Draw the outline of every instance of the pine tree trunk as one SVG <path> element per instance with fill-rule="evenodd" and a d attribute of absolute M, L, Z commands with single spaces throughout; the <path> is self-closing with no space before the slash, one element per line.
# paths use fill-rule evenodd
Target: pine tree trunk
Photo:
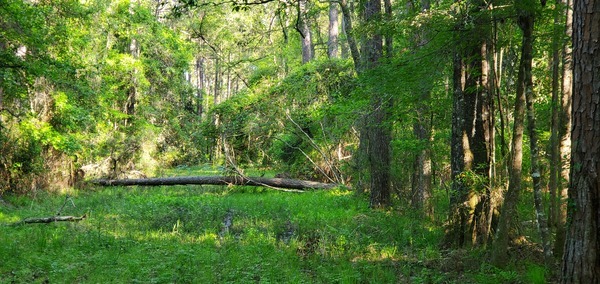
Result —
<path fill-rule="evenodd" d="M 561 283 L 600 283 L 600 142 L 600 4 L 599 0 L 574 1 L 573 42 L 573 95 L 572 99 L 573 115 L 573 125 L 571 136 L 574 147 L 572 153 L 571 170 L 571 182 L 569 188 L 569 198 L 567 236 L 563 261 Z"/>

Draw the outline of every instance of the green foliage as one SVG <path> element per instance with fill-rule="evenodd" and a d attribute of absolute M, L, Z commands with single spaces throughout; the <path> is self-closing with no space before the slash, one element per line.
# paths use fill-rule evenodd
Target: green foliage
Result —
<path fill-rule="evenodd" d="M 346 190 L 318 191 L 296 194 L 246 187 L 198 186 L 175 186 L 151 188 L 107 188 L 94 190 L 70 191 L 69 195 L 41 193 L 35 196 L 5 195 L 6 203 L 0 203 L 0 254 L 6 257 L 0 265 L 0 281 L 33 282 L 40 281 L 61 282 L 177 282 L 198 281 L 210 283 L 219 282 L 300 282 L 323 283 L 341 282 L 394 283 L 402 282 L 421 283 L 502 283 L 535 280 L 540 274 L 539 266 L 529 265 L 527 271 L 500 269 L 481 263 L 482 254 L 448 254 L 437 247 L 444 232 L 435 224 L 419 218 L 419 213 L 398 208 L 386 211 L 372 211 L 366 201 Z M 53 215 L 66 202 L 62 215 L 87 215 L 87 219 L 74 223 L 61 222 L 44 225 L 8 225 L 30 217 Z M 173 169 L 172 175 L 213 174 L 219 171 L 215 166 Z M 225 230 L 225 219 L 231 215 L 231 225 Z"/>

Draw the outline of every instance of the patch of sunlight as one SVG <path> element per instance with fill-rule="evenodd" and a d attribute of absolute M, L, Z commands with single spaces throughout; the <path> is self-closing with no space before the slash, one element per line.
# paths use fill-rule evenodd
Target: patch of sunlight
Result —
<path fill-rule="evenodd" d="M 351 195 L 352 193 L 352 191 L 347 189 L 337 187 L 329 191 L 329 195 L 334 196 L 344 196 Z"/>
<path fill-rule="evenodd" d="M 199 242 L 216 243 L 218 239 L 218 235 L 216 233 L 212 232 L 205 232 L 205 233 L 199 236 L 198 235 L 197 242 Z"/>
<path fill-rule="evenodd" d="M 57 194 L 58 193 L 62 195 L 68 195 L 71 197 L 75 197 L 77 196 L 79 192 L 77 189 L 70 187 L 65 187 L 67 188 L 62 187 L 61 188 L 57 190 Z"/>
<path fill-rule="evenodd" d="M 20 218 L 16 216 L 10 216 L 3 214 L 5 213 L 0 212 L 0 222 L 5 223 L 12 223 L 20 221 Z"/>
<path fill-rule="evenodd" d="M 165 240 L 172 239 L 176 237 L 172 232 L 165 232 L 161 230 L 157 230 L 159 231 L 150 231 L 146 232 L 143 234 L 139 234 L 137 238 L 141 241 L 145 241 L 156 240 L 160 241 L 161 240 Z"/>
<path fill-rule="evenodd" d="M 388 245 L 382 246 L 376 243 L 372 243 L 366 248 L 366 252 L 362 255 L 356 256 L 352 259 L 353 262 L 362 261 L 381 261 L 390 260 L 395 261 L 399 260 L 397 252 L 397 247 Z"/>

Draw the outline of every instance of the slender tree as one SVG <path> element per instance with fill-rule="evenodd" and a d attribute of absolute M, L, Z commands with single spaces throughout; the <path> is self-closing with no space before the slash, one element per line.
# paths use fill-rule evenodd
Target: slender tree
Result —
<path fill-rule="evenodd" d="M 329 6 L 329 29 L 328 52 L 328 58 L 338 58 L 338 52 L 339 46 L 338 42 L 339 32 L 339 18 L 338 3 L 335 1 L 330 1 Z"/>
<path fill-rule="evenodd" d="M 307 14 L 308 14 L 308 0 L 299 0 L 298 2 L 297 29 L 300 34 L 302 42 L 302 63 L 306 63 L 312 60 L 314 56 L 313 52 L 312 41 L 312 36 Z"/>
<path fill-rule="evenodd" d="M 514 227 L 514 221 L 516 217 L 516 209 L 521 191 L 523 147 L 524 121 L 527 93 L 533 91 L 532 73 L 533 47 L 534 15 L 530 5 L 534 5 L 533 0 L 526 3 L 520 3 L 517 22 L 523 34 L 521 46 L 521 54 L 517 82 L 517 91 L 515 103 L 512 145 L 509 169 L 509 185 L 502 208 L 492 256 L 494 263 L 498 265 L 505 265 L 508 260 L 507 253 L 511 231 Z"/>
<path fill-rule="evenodd" d="M 416 103 L 416 119 L 413 125 L 413 132 L 422 148 L 417 153 L 415 157 L 412 187 L 412 198 L 411 203 L 414 208 L 418 210 L 422 210 L 427 216 L 432 216 L 433 208 L 430 203 L 432 192 L 432 165 L 430 144 L 431 136 L 430 122 L 429 118 L 430 111 L 429 107 L 430 95 L 432 87 L 430 83 L 425 83 L 423 89 L 417 91 L 420 93 L 418 101 Z M 428 39 L 427 30 L 421 29 L 416 32 L 415 41 L 417 48 L 423 47 L 426 43 Z M 422 0 L 419 12 L 425 13 L 430 9 L 430 4 L 428 0 Z M 416 7 L 409 7 L 410 10 Z"/>
<path fill-rule="evenodd" d="M 571 43 L 564 43 L 562 51 L 563 60 L 562 75 L 562 90 L 560 98 L 560 110 L 558 116 L 558 148 L 559 160 L 558 164 L 560 169 L 558 178 L 557 191 L 559 201 L 556 209 L 555 220 L 556 224 L 555 255 L 559 256 L 563 254 L 565 238 L 565 228 L 567 220 L 567 210 L 568 188 L 570 178 L 571 138 L 571 118 L 572 108 L 571 104 L 573 83 L 573 59 Z M 573 0 L 563 0 L 562 2 L 565 6 L 566 15 L 565 28 L 565 37 L 571 40 L 573 33 Z"/>
<path fill-rule="evenodd" d="M 572 171 L 569 189 L 569 198 L 567 236 L 562 266 L 561 283 L 600 283 L 600 174 L 600 143 L 600 76 L 600 1 L 594 0 L 574 1 L 573 34 L 573 112 L 572 116 L 573 126 L 571 136 L 574 145 L 572 153 L 571 167 Z"/>

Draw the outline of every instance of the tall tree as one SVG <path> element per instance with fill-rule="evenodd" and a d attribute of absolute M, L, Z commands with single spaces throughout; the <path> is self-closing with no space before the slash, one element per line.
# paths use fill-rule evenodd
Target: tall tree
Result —
<path fill-rule="evenodd" d="M 338 42 L 339 32 L 339 20 L 338 3 L 335 1 L 330 1 L 329 6 L 329 29 L 328 52 L 328 58 L 338 58 L 338 52 L 339 46 Z"/>
<path fill-rule="evenodd" d="M 561 283 L 600 283 L 600 158 L 600 110 L 600 1 L 596 0 L 574 1 L 573 34 L 573 98 L 572 130 L 571 137 L 574 148 L 572 152 L 571 167 L 572 171 L 569 189 L 569 198 L 567 236 L 562 266 Z"/>
<path fill-rule="evenodd" d="M 524 121 L 527 93 L 532 92 L 533 85 L 532 78 L 533 42 L 534 20 L 535 18 L 532 9 L 535 4 L 532 0 L 524 2 L 519 2 L 517 9 L 518 14 L 517 23 L 523 34 L 521 46 L 521 54 L 517 82 L 517 90 L 515 102 L 512 144 L 509 169 L 509 185 L 501 212 L 492 256 L 494 264 L 501 265 L 505 265 L 508 260 L 507 253 L 511 231 L 514 227 L 517 205 L 521 191 L 523 147 Z"/>
<path fill-rule="evenodd" d="M 297 17 L 297 25 L 296 27 L 300 34 L 302 43 L 302 63 L 306 63 L 312 60 L 314 56 L 313 52 L 311 31 L 308 19 L 308 0 L 298 0 Z"/>
<path fill-rule="evenodd" d="M 414 164 L 414 170 L 412 186 L 412 198 L 411 203 L 413 207 L 418 210 L 422 210 L 427 216 L 432 216 L 433 208 L 430 203 L 432 192 L 432 166 L 430 142 L 431 136 L 429 108 L 430 95 L 432 87 L 432 83 L 426 82 L 422 90 L 418 90 L 419 97 L 416 103 L 416 119 L 413 125 L 413 131 L 421 147 L 416 154 Z M 418 30 L 415 35 L 415 43 L 418 48 L 424 47 L 428 39 L 426 28 Z M 429 0 L 422 0 L 419 12 L 426 13 L 430 8 Z M 408 9 L 416 9 L 413 6 Z M 408 4 L 412 6 L 412 1 Z"/>
<path fill-rule="evenodd" d="M 453 80 L 454 86 L 452 129 L 452 148 L 451 167 L 453 183 L 452 210 L 450 214 L 450 226 L 446 236 L 446 244 L 454 244 L 459 246 L 472 245 L 485 245 L 489 240 L 491 229 L 491 200 L 490 191 L 492 143 L 493 136 L 492 101 L 489 81 L 489 69 L 487 45 L 489 28 L 483 17 L 486 6 L 482 0 L 475 3 L 468 3 L 467 11 L 457 11 L 461 17 L 456 27 L 457 42 L 465 42 L 461 45 L 457 45 L 454 66 Z M 471 25 L 473 29 L 466 29 L 463 22 L 465 18 L 470 22 L 474 17 L 475 21 Z M 470 39 L 464 40 L 468 32 Z"/>
<path fill-rule="evenodd" d="M 560 110 L 558 116 L 558 150 L 559 160 L 558 165 L 560 170 L 558 174 L 557 192 L 559 200 L 555 216 L 556 230 L 555 249 L 556 255 L 562 255 L 564 246 L 565 236 L 565 227 L 567 220 L 567 210 L 568 188 L 570 178 L 571 138 L 571 116 L 572 108 L 571 104 L 573 81 L 573 66 L 572 49 L 570 43 L 564 43 L 562 53 L 563 58 L 562 77 L 562 90 L 560 98 Z M 573 33 L 573 0 L 563 0 L 562 2 L 565 6 L 566 17 L 565 26 L 565 37 L 571 40 Z"/>
<path fill-rule="evenodd" d="M 390 198 L 391 186 L 390 174 L 391 156 L 390 152 L 391 132 L 391 127 L 389 123 L 390 110 L 391 106 L 391 98 L 382 94 L 373 88 L 371 91 L 370 107 L 366 122 L 364 126 L 366 128 L 360 135 L 366 135 L 362 141 L 367 143 L 367 159 L 370 177 L 370 184 L 371 196 L 370 201 L 371 207 L 377 208 L 388 206 L 391 202 Z M 367 36 L 366 40 L 363 46 L 363 62 L 362 66 L 365 70 L 372 69 L 378 66 L 383 53 L 383 37 L 379 32 L 375 31 Z M 381 0 L 366 0 L 364 8 L 364 19 L 365 25 L 375 25 L 382 13 L 382 7 Z"/>
<path fill-rule="evenodd" d="M 549 268 L 552 264 L 552 251 L 549 233 L 548 230 L 548 223 L 545 214 L 541 181 L 541 175 L 539 157 L 538 136 L 536 128 L 536 119 L 534 102 L 535 96 L 532 91 L 527 91 L 526 94 L 527 116 L 528 126 L 527 126 L 530 145 L 530 170 L 533 183 L 534 201 L 534 205 L 536 213 L 536 219 L 543 249 L 545 262 Z"/>

